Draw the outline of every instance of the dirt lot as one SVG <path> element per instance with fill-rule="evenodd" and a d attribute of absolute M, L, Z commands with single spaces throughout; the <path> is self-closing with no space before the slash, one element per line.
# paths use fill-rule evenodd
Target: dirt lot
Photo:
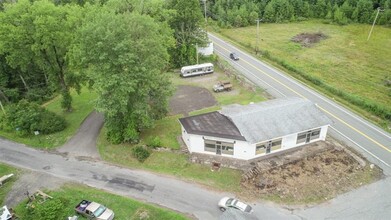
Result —
<path fill-rule="evenodd" d="M 170 100 L 169 105 L 171 115 L 182 114 L 187 115 L 189 112 L 217 105 L 217 102 L 212 94 L 208 90 L 204 88 L 186 85 L 179 85 L 174 95 Z"/>
<path fill-rule="evenodd" d="M 247 192 L 252 192 L 252 196 L 286 204 L 308 204 L 321 202 L 332 198 L 339 194 L 346 192 L 366 184 L 376 181 L 382 177 L 382 171 L 377 167 L 366 162 L 361 158 L 355 159 L 349 154 L 342 150 L 332 148 L 313 156 L 304 158 L 290 163 L 263 170 L 256 176 L 242 183 Z"/>
<path fill-rule="evenodd" d="M 324 34 L 320 32 L 316 33 L 302 33 L 295 36 L 290 40 L 297 43 L 299 43 L 305 47 L 310 47 L 314 44 L 319 42 L 319 41 L 327 38 L 328 37 Z"/>

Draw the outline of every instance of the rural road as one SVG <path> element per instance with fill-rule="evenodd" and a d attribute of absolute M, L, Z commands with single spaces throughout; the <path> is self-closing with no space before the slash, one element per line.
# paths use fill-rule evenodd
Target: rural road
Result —
<path fill-rule="evenodd" d="M 256 59 L 225 41 L 212 34 L 208 34 L 214 45 L 214 52 L 222 58 L 228 61 L 240 72 L 250 80 L 262 88 L 275 97 L 289 97 L 293 96 L 307 99 L 317 104 L 319 108 L 327 114 L 334 122 L 330 131 L 333 136 L 351 146 L 361 153 L 367 156 L 369 160 L 375 163 L 386 171 L 389 176 L 391 165 L 391 134 L 364 119 L 342 106 L 312 89 L 263 62 Z M 240 61 L 233 61 L 229 59 L 229 52 L 235 52 L 240 56 Z"/>
<path fill-rule="evenodd" d="M 382 168 L 385 174 L 385 178 L 378 182 L 353 191 L 340 196 L 324 204 L 301 210 L 299 209 L 293 211 L 293 213 L 306 219 L 388 219 L 391 215 L 391 135 L 382 129 L 364 119 L 330 99 L 320 94 L 275 68 L 254 58 L 250 55 L 236 47 L 232 44 L 210 33 L 209 38 L 214 44 L 214 52 L 220 57 L 226 60 L 248 79 L 268 92 L 275 97 L 283 97 L 294 96 L 308 99 L 317 104 L 319 108 L 327 114 L 334 122 L 329 132 L 333 137 L 347 144 L 359 152 L 370 161 Z M 232 61 L 229 57 L 229 52 L 234 52 L 240 57 L 240 61 Z"/>
<path fill-rule="evenodd" d="M 83 184 L 108 191 L 118 195 L 125 196 L 160 205 L 183 213 L 187 213 L 193 215 L 199 219 L 217 219 L 221 212 L 217 207 L 217 203 L 221 197 L 228 195 L 225 193 L 221 193 L 205 189 L 201 186 L 191 183 L 184 182 L 171 177 L 166 177 L 162 175 L 158 175 L 143 171 L 127 169 L 111 165 L 98 160 L 79 160 L 74 157 L 68 157 L 63 154 L 55 154 L 27 147 L 21 144 L 15 143 L 4 139 L 0 139 L 0 161 L 13 166 L 52 175 L 59 178 Z M 257 219 L 300 219 L 290 214 L 290 211 L 270 205 L 259 203 L 252 203 L 255 210 L 254 215 L 260 217 Z"/>

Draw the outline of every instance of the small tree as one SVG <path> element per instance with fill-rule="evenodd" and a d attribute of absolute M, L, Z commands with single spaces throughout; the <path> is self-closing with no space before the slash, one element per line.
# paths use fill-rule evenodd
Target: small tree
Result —
<path fill-rule="evenodd" d="M 150 155 L 150 153 L 145 147 L 141 146 L 135 146 L 137 147 L 132 148 L 132 155 L 140 162 L 144 162 Z"/>

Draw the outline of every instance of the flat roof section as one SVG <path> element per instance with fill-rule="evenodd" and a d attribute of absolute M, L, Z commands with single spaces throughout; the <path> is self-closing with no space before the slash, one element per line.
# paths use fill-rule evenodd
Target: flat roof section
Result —
<path fill-rule="evenodd" d="M 245 141 L 246 139 L 242 136 L 240 132 L 233 122 L 230 119 L 216 111 L 199 115 L 182 118 L 178 119 L 188 134 L 193 134 L 209 136 Z"/>

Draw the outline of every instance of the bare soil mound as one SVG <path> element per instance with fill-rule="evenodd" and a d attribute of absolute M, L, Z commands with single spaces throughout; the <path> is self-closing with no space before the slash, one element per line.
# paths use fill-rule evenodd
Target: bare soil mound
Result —
<path fill-rule="evenodd" d="M 303 46 L 307 47 L 311 47 L 313 44 L 317 43 L 321 40 L 326 39 L 327 37 L 326 35 L 320 32 L 316 32 L 318 33 L 301 33 L 295 36 L 290 40 L 297 43 L 299 43 Z"/>
<path fill-rule="evenodd" d="M 342 150 L 330 149 L 314 156 L 305 158 L 294 162 L 264 170 L 259 174 L 253 178 L 246 181 L 242 182 L 243 186 L 257 195 L 262 198 L 279 202 L 283 202 L 287 204 L 298 204 L 311 203 L 328 200 L 339 194 L 369 183 L 376 179 L 380 179 L 382 175 L 382 171 L 378 167 L 368 164 L 363 167 L 351 156 Z"/>

